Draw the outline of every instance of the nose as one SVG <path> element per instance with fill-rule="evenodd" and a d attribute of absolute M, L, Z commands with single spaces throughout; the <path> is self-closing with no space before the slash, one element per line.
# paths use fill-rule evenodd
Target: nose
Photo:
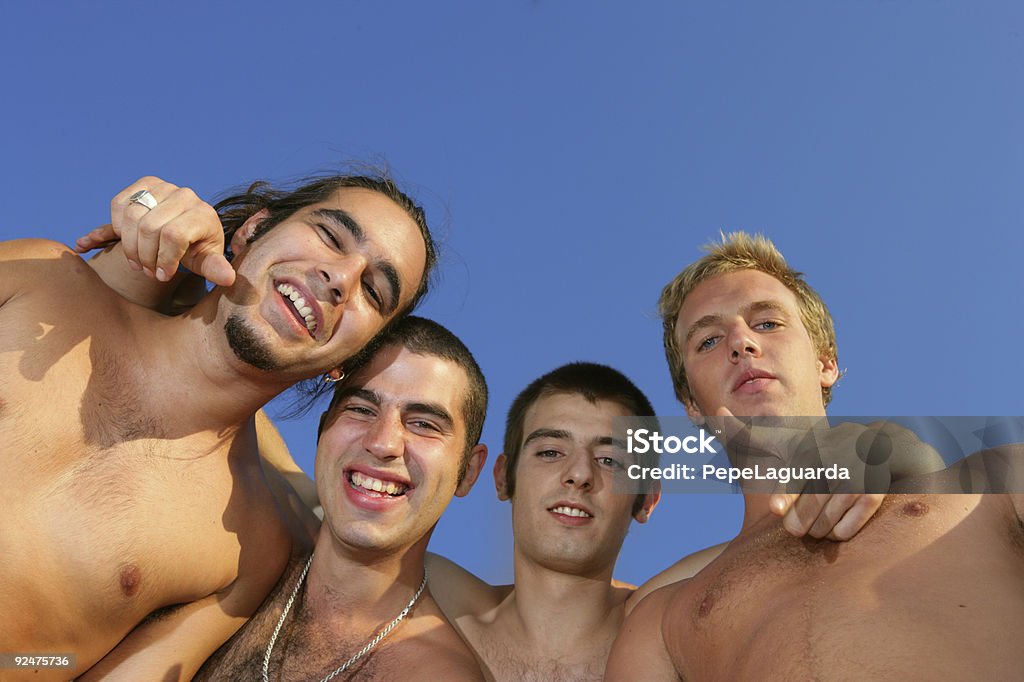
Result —
<path fill-rule="evenodd" d="M 346 302 L 350 296 L 357 288 L 363 272 L 366 267 L 366 258 L 359 254 L 347 254 L 343 255 L 337 255 L 331 260 L 320 263 L 317 268 L 317 273 L 323 282 L 327 286 L 329 301 L 335 305 L 340 305 Z"/>
<path fill-rule="evenodd" d="M 580 453 L 576 453 L 567 457 L 564 471 L 562 484 L 567 487 L 582 490 L 590 490 L 593 486 L 593 478 L 592 461 L 590 457 Z"/>
<path fill-rule="evenodd" d="M 736 364 L 743 358 L 747 356 L 752 357 L 759 357 L 761 354 L 761 349 L 756 336 L 747 324 L 745 322 L 735 325 L 729 333 L 728 341 L 730 352 L 730 360 Z"/>
<path fill-rule="evenodd" d="M 398 415 L 381 412 L 364 434 L 364 449 L 378 459 L 384 461 L 401 457 L 404 451 L 403 429 Z"/>

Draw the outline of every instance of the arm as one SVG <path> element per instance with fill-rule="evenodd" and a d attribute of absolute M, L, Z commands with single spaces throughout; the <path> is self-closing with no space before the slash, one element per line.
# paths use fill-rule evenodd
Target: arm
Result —
<path fill-rule="evenodd" d="M 274 470 L 290 485 L 304 505 L 321 517 L 322 513 L 315 483 L 296 463 L 292 457 L 285 442 L 276 428 L 264 411 L 260 410 L 256 415 L 255 420 L 257 439 L 261 460 L 264 465 L 264 471 L 268 471 L 268 466 Z"/>
<path fill-rule="evenodd" d="M 164 616 L 152 616 L 134 629 L 107 655 L 78 679 L 85 681 L 105 679 L 158 680 L 163 682 L 191 680 L 206 659 L 210 656 L 242 626 L 260 604 L 269 588 L 262 590 L 248 589 L 236 584 L 222 592 L 185 605 Z"/>
<path fill-rule="evenodd" d="M 429 552 L 425 556 L 425 566 L 429 576 L 428 582 L 431 595 L 444 614 L 453 624 L 462 616 L 479 614 L 496 607 L 503 597 L 506 589 L 490 585 L 457 564 L 439 555 Z"/>
<path fill-rule="evenodd" d="M 605 680 L 609 682 L 641 680 L 682 680 L 671 659 L 664 641 L 663 618 L 670 598 L 674 592 L 675 585 L 653 592 L 639 603 L 625 621 L 612 647 L 605 673 Z"/>
<path fill-rule="evenodd" d="M 672 583 L 691 578 L 720 555 L 729 543 L 727 542 L 700 550 L 686 556 L 653 577 L 640 586 L 628 599 L 625 605 L 627 616 L 637 607 L 646 596 L 659 589 Z"/>

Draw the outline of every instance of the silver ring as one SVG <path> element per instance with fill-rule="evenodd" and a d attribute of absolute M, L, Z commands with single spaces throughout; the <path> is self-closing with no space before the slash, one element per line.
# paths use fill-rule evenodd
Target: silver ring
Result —
<path fill-rule="evenodd" d="M 128 199 L 129 203 L 139 204 L 151 210 L 157 206 L 158 202 L 154 196 L 147 190 L 142 189 L 132 194 Z"/>

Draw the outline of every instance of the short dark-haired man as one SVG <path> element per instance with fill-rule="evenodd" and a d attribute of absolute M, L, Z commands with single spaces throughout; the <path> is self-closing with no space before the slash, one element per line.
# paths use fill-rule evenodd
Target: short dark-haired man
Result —
<path fill-rule="evenodd" d="M 468 350 L 451 332 L 428 320 L 409 316 L 390 329 L 336 387 L 333 402 L 322 419 L 315 465 L 317 487 L 325 515 L 313 554 L 296 561 L 260 610 L 203 668 L 198 679 L 329 679 L 427 679 L 431 680 L 482 679 L 476 660 L 434 602 L 424 567 L 425 549 L 436 522 L 453 497 L 469 492 L 486 459 L 486 447 L 478 443 L 488 396 L 483 376 Z"/>
<path fill-rule="evenodd" d="M 339 366 L 411 305 L 425 286 L 433 252 L 421 211 L 391 197 L 385 182 L 353 185 L 343 177 L 319 183 L 315 192 L 280 193 L 255 187 L 225 220 L 234 223 L 232 284 L 216 288 L 182 316 L 164 317 L 113 295 L 94 270 L 66 247 L 40 239 L 0 244 L 0 442 L 4 443 L 0 492 L 8 507 L 0 525 L 0 603 L 5 604 L 0 636 L 6 651 L 74 655 L 74 668 L 46 671 L 52 677 L 115 674 L 134 679 L 185 679 L 254 612 L 280 576 L 292 551 L 302 551 L 303 528 L 274 496 L 258 459 L 252 416 L 267 400 L 296 382 L 324 372 L 339 373 Z M 210 207 L 196 209 L 195 194 L 145 178 L 116 199 L 128 223 L 165 234 L 197 217 L 204 231 L 224 234 Z M 150 239 L 135 240 L 136 257 L 147 263 L 162 258 Z M 254 235 L 272 216 L 277 224 L 256 239 Z"/>
<path fill-rule="evenodd" d="M 872 523 L 845 545 L 788 537 L 768 508 L 766 495 L 744 494 L 745 512 L 741 533 L 698 576 L 654 592 L 633 611 L 615 645 L 608 667 L 608 679 L 1013 679 L 1024 666 L 1024 651 L 1018 642 L 1024 620 L 1024 495 L 890 495 Z M 666 351 L 680 398 L 694 420 L 716 415 L 728 422 L 731 415 L 824 417 L 828 390 L 838 377 L 834 344 L 821 344 L 822 303 L 767 239 L 738 233 L 711 247 L 709 255 L 686 268 L 663 292 L 661 309 L 666 327 Z M 924 474 L 895 483 L 893 490 L 947 490 L 960 473 L 955 470 Z M 1024 485 L 1020 464 L 1024 449 L 1012 445 L 1003 452 L 975 456 L 1001 459 L 1008 472 L 1016 464 L 1016 491 Z"/>
<path fill-rule="evenodd" d="M 512 501 L 515 584 L 495 588 L 443 560 L 437 560 L 442 606 L 475 650 L 491 680 L 593 680 L 602 678 L 606 659 L 634 588 L 613 581 L 612 572 L 631 520 L 646 522 L 660 498 L 657 489 L 640 496 L 613 492 L 613 479 L 625 475 L 624 447 L 613 437 L 612 418 L 654 414 L 650 402 L 630 380 L 610 367 L 592 363 L 573 363 L 556 369 L 532 382 L 512 403 L 506 425 L 504 450 L 493 466 L 499 498 Z"/>

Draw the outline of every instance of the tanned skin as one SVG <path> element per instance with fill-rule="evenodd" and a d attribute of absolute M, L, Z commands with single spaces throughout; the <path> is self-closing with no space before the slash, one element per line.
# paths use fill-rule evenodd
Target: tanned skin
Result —
<path fill-rule="evenodd" d="M 92 268 L 64 246 L 38 239 L 0 244 L 0 434 L 4 472 L 0 492 L 9 507 L 0 524 L 0 603 L 5 604 L 0 639 L 8 650 L 76 654 L 76 668 L 30 674 L 32 679 L 89 678 L 115 673 L 138 679 L 189 679 L 205 658 L 246 620 L 276 584 L 291 555 L 308 551 L 308 527 L 275 496 L 260 463 L 252 417 L 261 405 L 299 379 L 330 369 L 365 343 L 387 321 L 350 288 L 340 298 L 327 296 L 318 304 L 331 333 L 307 334 L 273 293 L 275 273 L 295 279 L 326 271 L 330 277 L 361 277 L 386 253 L 393 258 L 408 297 L 422 274 L 424 246 L 418 229 L 391 200 L 358 190 L 331 198 L 369 225 L 382 218 L 383 232 L 369 227 L 370 239 L 346 257 L 333 252 L 302 214 L 268 233 L 238 260 L 239 276 L 231 290 L 216 290 L 185 315 L 170 319 L 114 296 Z M 225 311 L 234 310 L 248 320 L 282 370 L 269 374 L 238 358 L 224 338 Z"/>
<path fill-rule="evenodd" d="M 910 492 L 956 490 L 957 469 L 901 479 L 887 498 L 879 514 L 846 544 L 790 537 L 770 511 L 767 495 L 746 494 L 743 529 L 718 557 L 692 579 L 665 587 L 648 596 L 630 615 L 609 659 L 608 680 L 887 679 L 1012 679 L 1024 666 L 1024 650 L 1018 644 L 1024 621 L 1024 495 L 924 494 Z M 686 407 L 695 420 L 707 415 L 825 415 L 819 391 L 837 378 L 834 358 L 818 357 L 801 320 L 793 294 L 775 278 L 760 272 L 745 270 L 711 277 L 694 288 L 680 309 L 676 329 L 700 332 L 682 341 L 684 363 L 695 399 Z M 1012 463 L 1024 459 L 1024 449 L 1016 445 L 1002 454 Z M 765 378 L 744 382 L 752 368 Z M 705 330 L 697 320 L 711 320 Z"/>

